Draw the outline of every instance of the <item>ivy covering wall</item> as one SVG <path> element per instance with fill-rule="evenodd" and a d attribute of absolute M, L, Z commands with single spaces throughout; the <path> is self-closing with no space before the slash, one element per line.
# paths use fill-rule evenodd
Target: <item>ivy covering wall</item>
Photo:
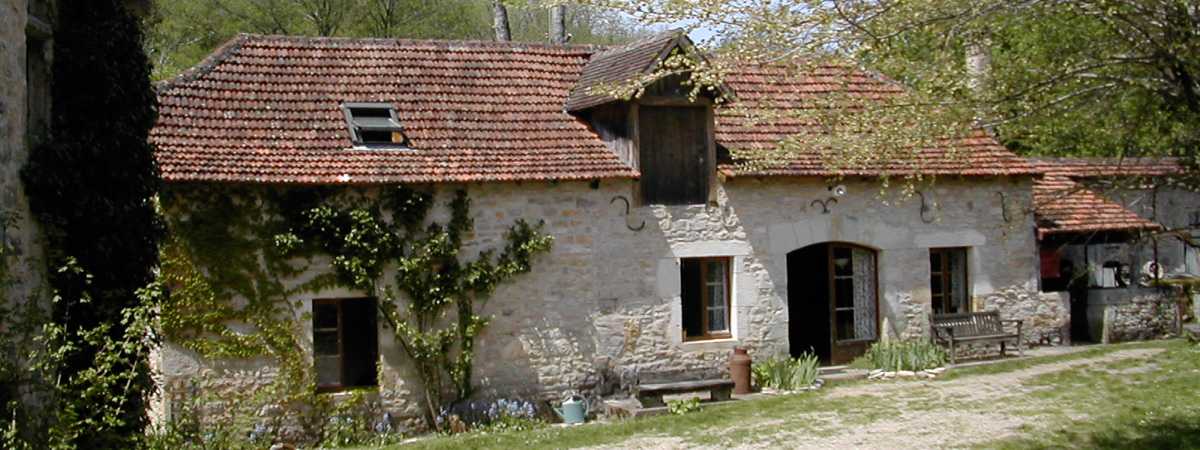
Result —
<path fill-rule="evenodd" d="M 317 394 L 305 322 L 311 320 L 306 303 L 313 293 L 332 287 L 348 288 L 377 298 L 382 322 L 403 351 L 421 383 L 427 423 L 436 428 L 436 416 L 443 407 L 470 396 L 474 341 L 489 320 L 478 312 L 498 284 L 530 270 L 534 256 L 549 250 L 553 239 L 541 232 L 542 225 L 518 220 L 506 231 L 503 248 L 485 249 L 471 259 L 461 251 L 473 228 L 467 191 L 452 191 L 444 205 L 450 216 L 444 225 L 428 218 L 435 205 L 435 191 L 388 185 L 369 189 L 337 188 L 188 185 L 171 187 L 162 195 L 162 207 L 169 222 L 170 236 L 164 246 L 160 282 L 170 292 L 163 301 L 160 319 L 165 339 L 212 359 L 269 358 L 280 372 L 259 402 L 304 406 L 290 409 L 290 422 L 301 424 L 302 433 L 314 441 L 329 433 L 315 411 L 329 409 L 328 399 Z M 255 332 L 234 332 L 230 323 L 250 324 Z M 318 262 L 330 264 L 330 272 L 312 271 Z"/>

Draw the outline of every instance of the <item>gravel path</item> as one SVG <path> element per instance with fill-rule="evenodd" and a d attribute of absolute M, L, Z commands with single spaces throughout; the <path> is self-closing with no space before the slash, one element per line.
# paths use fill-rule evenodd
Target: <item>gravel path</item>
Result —
<path fill-rule="evenodd" d="M 947 381 L 900 381 L 865 383 L 842 387 L 834 386 L 826 395 L 831 399 L 863 397 L 878 397 L 881 403 L 901 405 L 885 417 L 864 423 L 843 423 L 854 418 L 826 411 L 800 414 L 788 420 L 821 424 L 817 433 L 810 429 L 791 430 L 779 420 L 755 419 L 760 422 L 743 423 L 730 430 L 711 430 L 713 434 L 720 435 L 734 430 L 759 429 L 766 433 L 737 448 L 754 449 L 768 447 L 827 449 L 883 448 L 890 449 L 913 449 L 961 447 L 1027 432 L 1029 427 L 1039 427 L 1038 417 L 1016 412 L 1038 407 L 1044 401 L 1029 395 L 1034 389 L 1021 384 L 1038 376 L 1085 366 L 1103 365 L 1123 360 L 1144 360 L 1143 364 L 1122 370 L 1151 370 L 1153 365 L 1151 358 L 1164 349 L 1129 349 L 1090 358 L 1082 358 L 1038 365 L 1014 371 L 965 377 Z M 696 447 L 677 437 L 642 436 L 607 448 L 668 449 Z M 1086 419 L 1084 412 L 1068 412 L 1073 418 Z"/>

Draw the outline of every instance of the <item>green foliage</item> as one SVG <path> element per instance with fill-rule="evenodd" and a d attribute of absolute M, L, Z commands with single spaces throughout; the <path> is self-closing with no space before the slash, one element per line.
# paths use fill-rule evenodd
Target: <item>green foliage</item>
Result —
<path fill-rule="evenodd" d="M 240 33 L 293 35 L 433 39 L 492 40 L 491 0 L 159 0 L 146 20 L 150 32 L 145 46 L 155 63 L 154 79 L 168 78 L 198 63 L 220 45 Z M 641 34 L 641 30 L 620 15 L 606 9 L 572 5 L 568 8 L 567 27 L 572 43 L 589 44 L 621 43 Z M 548 11 L 535 0 L 507 1 L 513 41 L 546 42 L 548 29 Z"/>
<path fill-rule="evenodd" d="M 138 292 L 153 281 L 163 227 L 152 203 L 160 184 L 147 136 L 156 118 L 154 94 L 149 83 L 149 65 L 143 50 L 139 22 L 120 0 L 65 0 L 58 2 L 53 52 L 52 140 L 33 149 L 21 175 L 31 209 L 44 237 L 46 270 L 53 301 L 40 329 L 29 332 L 36 336 L 33 346 L 15 350 L 31 372 L 22 389 L 45 393 L 47 417 L 17 417 L 34 447 L 69 448 L 129 448 L 138 446 L 147 420 L 145 401 L 154 384 L 149 377 L 147 324 L 154 316 L 146 293 Z"/>
<path fill-rule="evenodd" d="M 672 415 L 682 415 L 701 410 L 699 397 L 688 397 L 690 398 L 671 400 L 667 401 L 668 412 Z"/>
<path fill-rule="evenodd" d="M 878 342 L 872 345 L 862 357 L 868 361 L 871 368 L 889 371 L 918 371 L 942 367 L 948 362 L 948 355 L 943 348 L 927 340 L 913 340 Z"/>
<path fill-rule="evenodd" d="M 332 256 L 338 279 L 347 285 L 384 296 L 379 309 L 401 346 L 414 363 L 424 386 L 430 424 L 443 405 L 470 396 L 474 341 L 489 320 L 475 312 L 480 303 L 503 281 L 530 270 L 530 258 L 549 249 L 553 239 L 540 233 L 541 223 L 533 225 L 519 219 L 505 234 L 506 245 L 498 256 L 494 250 L 484 250 L 471 262 L 460 262 L 459 254 L 465 235 L 473 231 L 473 222 L 469 214 L 470 202 L 465 191 L 457 191 L 449 204 L 451 215 L 447 225 L 431 224 L 422 231 L 419 227 L 432 203 L 432 195 L 401 187 L 383 191 L 378 202 L 361 201 L 347 207 L 325 202 L 301 212 L 302 222 L 288 233 L 279 235 L 275 241 L 287 243 L 288 249 L 308 247 Z M 392 283 L 378 283 L 385 262 L 395 262 L 396 274 Z"/>
<path fill-rule="evenodd" d="M 764 361 L 755 362 L 752 367 L 752 375 L 755 385 L 761 388 L 765 387 L 787 391 L 803 389 L 812 386 L 817 380 L 819 361 L 815 354 L 805 353 L 797 358 L 782 356 L 772 357 Z"/>

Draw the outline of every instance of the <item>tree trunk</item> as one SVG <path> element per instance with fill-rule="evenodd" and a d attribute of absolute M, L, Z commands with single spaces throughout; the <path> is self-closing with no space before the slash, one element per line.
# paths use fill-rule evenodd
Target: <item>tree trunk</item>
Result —
<path fill-rule="evenodd" d="M 549 27 L 550 43 L 559 45 L 566 44 L 568 39 L 566 34 L 565 15 L 566 6 L 562 4 L 550 7 L 550 19 Z"/>
<path fill-rule="evenodd" d="M 511 40 L 511 36 L 507 10 L 501 0 L 493 0 L 493 10 L 494 28 L 496 40 L 500 42 L 506 42 Z"/>

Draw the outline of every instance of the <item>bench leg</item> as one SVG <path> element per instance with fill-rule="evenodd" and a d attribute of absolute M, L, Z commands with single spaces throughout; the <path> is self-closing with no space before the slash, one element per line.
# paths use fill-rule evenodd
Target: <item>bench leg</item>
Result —
<path fill-rule="evenodd" d="M 731 400 L 731 388 L 725 387 L 718 387 L 710 390 L 710 400 L 715 402 L 716 401 L 727 401 Z"/>
<path fill-rule="evenodd" d="M 644 395 L 640 394 L 637 397 L 643 408 L 647 408 L 660 407 L 666 406 L 661 394 L 648 394 Z"/>

